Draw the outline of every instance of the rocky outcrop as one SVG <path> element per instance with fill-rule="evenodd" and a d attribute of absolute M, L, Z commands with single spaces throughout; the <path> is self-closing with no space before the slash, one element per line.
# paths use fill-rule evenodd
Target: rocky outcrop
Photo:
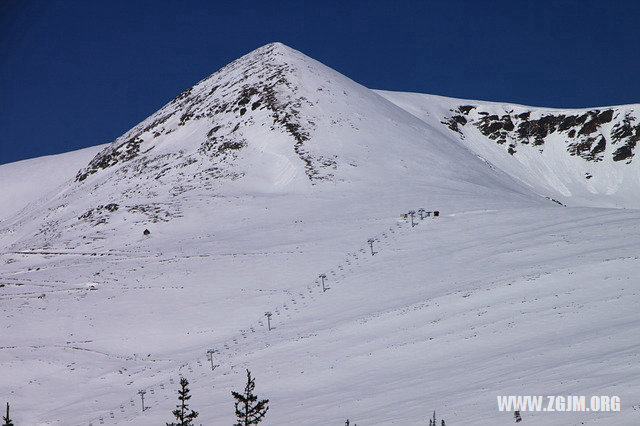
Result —
<path fill-rule="evenodd" d="M 248 143 L 242 131 L 245 127 L 259 121 L 273 128 L 280 128 L 292 137 L 292 149 L 304 163 L 306 176 L 312 181 L 327 179 L 331 174 L 322 173 L 322 169 L 335 167 L 335 163 L 330 163 L 324 158 L 312 156 L 305 146 L 316 125 L 310 120 L 306 120 L 299 114 L 302 107 L 314 105 L 299 93 L 294 76 L 297 70 L 295 64 L 284 59 L 281 44 L 275 43 L 263 47 L 233 62 L 185 91 L 156 113 L 118 139 L 94 158 L 89 165 L 77 173 L 76 181 L 81 182 L 92 174 L 145 157 L 143 167 L 137 166 L 141 170 L 157 169 L 160 174 L 163 167 L 154 164 L 160 161 L 167 163 L 154 150 L 157 141 L 182 127 L 205 122 L 209 130 L 203 133 L 199 147 L 193 152 L 175 152 L 175 163 L 181 164 L 207 161 L 218 170 L 224 169 L 225 164 L 231 163 Z M 243 174 L 242 173 L 222 173 L 223 176 L 239 177 Z"/>
<path fill-rule="evenodd" d="M 587 161 L 597 162 L 603 160 L 609 143 L 614 147 L 610 150 L 613 161 L 623 161 L 630 163 L 633 159 L 635 147 L 640 137 L 640 126 L 633 112 L 617 108 L 597 109 L 572 113 L 554 113 L 537 110 L 506 110 L 498 115 L 494 109 L 490 111 L 480 105 L 463 105 L 449 111 L 452 113 L 441 122 L 464 138 L 464 129 L 472 125 L 485 136 L 500 145 L 504 145 L 509 153 L 513 155 L 524 145 L 537 147 L 541 152 L 553 135 L 562 140 L 569 155 L 577 156 Z"/>

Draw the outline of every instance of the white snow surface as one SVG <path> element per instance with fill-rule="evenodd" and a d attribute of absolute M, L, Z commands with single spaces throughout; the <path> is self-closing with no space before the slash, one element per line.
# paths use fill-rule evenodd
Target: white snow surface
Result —
<path fill-rule="evenodd" d="M 256 378 L 256 394 L 270 399 L 265 425 L 341 425 L 347 418 L 359 425 L 426 425 L 433 410 L 450 425 L 512 424 L 514 413 L 497 411 L 496 395 L 616 395 L 621 397 L 621 412 L 522 413 L 526 425 L 640 425 L 639 348 L 640 205 L 637 163 L 602 162 L 602 182 L 620 177 L 622 183 L 610 191 L 590 188 L 571 171 L 581 164 L 550 147 L 540 159 L 529 153 L 518 158 L 494 149 L 495 143 L 470 130 L 463 140 L 441 123 L 451 107 L 471 102 L 425 95 L 372 91 L 281 43 L 261 47 L 205 79 L 104 149 L 95 159 L 75 153 L 0 166 L 0 204 L 17 204 L 0 215 L 1 402 L 8 399 L 17 425 L 160 424 L 171 421 L 181 374 L 190 381 L 192 407 L 201 413 L 195 424 L 226 425 L 234 423 L 232 391 L 243 388 L 247 367 Z M 406 219 L 400 215 L 421 208 L 441 211 L 440 217 Z M 19 175 L 26 195 L 21 202 L 5 183 Z M 56 178 L 41 188 L 41 161 Z M 273 330 L 267 331 L 264 312 L 272 312 Z M 564 208 L 544 197 L 559 198 L 565 187 Z M 323 292 L 317 275 L 325 273 L 329 289 Z M 144 389 L 147 409 L 142 413 L 138 391 Z M 214 372 L 205 353 L 215 348 Z M 72 165 L 78 173 L 75 181 L 67 175 Z M 375 238 L 373 257 L 366 240 Z"/>
<path fill-rule="evenodd" d="M 1 196 L 0 211 L 0 222 L 24 208 L 29 204 L 67 182 L 73 180 L 76 171 L 84 166 L 101 150 L 107 145 L 99 145 L 62 154 L 52 155 L 0 165 L 0 192 Z"/>

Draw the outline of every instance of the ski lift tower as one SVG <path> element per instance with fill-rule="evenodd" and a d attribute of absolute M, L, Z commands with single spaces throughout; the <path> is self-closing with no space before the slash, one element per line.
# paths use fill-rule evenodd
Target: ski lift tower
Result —
<path fill-rule="evenodd" d="M 144 390 L 139 390 L 138 393 L 141 396 L 142 410 L 144 412 L 146 408 L 145 409 L 144 400 L 144 396 L 146 393 L 146 391 Z"/>
<path fill-rule="evenodd" d="M 371 253 L 372 257 L 376 253 L 373 248 L 373 245 L 375 241 L 373 238 L 370 238 L 367 242 L 369 243 L 371 251 Z"/>
<path fill-rule="evenodd" d="M 208 349 L 207 351 L 211 364 L 212 371 L 214 371 L 219 365 L 220 364 L 215 364 L 214 366 L 213 360 L 213 356 L 216 351 L 215 349 Z"/>
<path fill-rule="evenodd" d="M 325 285 L 326 274 L 320 274 L 319 277 L 321 279 L 321 283 L 323 292 L 324 292 L 328 289 Z"/>
<path fill-rule="evenodd" d="M 266 312 L 265 315 L 267 317 L 268 325 L 268 331 L 271 331 L 271 325 L 270 321 L 272 316 L 272 313 L 270 312 Z"/>

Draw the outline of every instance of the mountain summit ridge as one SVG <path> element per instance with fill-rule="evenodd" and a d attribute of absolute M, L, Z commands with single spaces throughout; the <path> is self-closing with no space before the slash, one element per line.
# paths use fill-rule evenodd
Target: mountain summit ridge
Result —
<path fill-rule="evenodd" d="M 460 142 L 500 169 L 531 187 L 535 192 L 561 199 L 565 204 L 640 208 L 640 201 L 636 195 L 640 189 L 640 162 L 634 160 L 636 146 L 640 138 L 640 109 L 637 104 L 618 106 L 576 109 L 542 108 L 503 103 L 454 99 L 422 94 L 378 91 L 383 96 L 419 118 L 438 122 L 456 136 Z"/>
<path fill-rule="evenodd" d="M 183 92 L 165 106 L 115 141 L 75 175 L 78 183 L 102 170 L 143 163 L 145 167 L 133 166 L 147 173 L 157 171 L 156 178 L 160 180 L 168 174 L 166 157 L 179 152 L 182 158 L 174 159 L 172 167 L 193 169 L 192 164 L 205 163 L 190 173 L 200 174 L 205 181 L 237 180 L 258 167 L 272 170 L 266 174 L 273 184 L 271 188 L 260 185 L 268 191 L 307 186 L 300 179 L 304 174 L 312 185 L 324 180 L 336 181 L 335 169 L 346 167 L 339 159 L 343 146 L 323 150 L 327 142 L 321 130 L 347 123 L 354 129 L 364 112 L 361 104 L 355 112 L 338 108 L 330 121 L 316 134 L 321 121 L 332 112 L 327 109 L 343 101 L 336 96 L 323 102 L 322 96 L 314 100 L 314 95 L 328 88 L 321 85 L 323 79 L 343 80 L 339 86 L 359 86 L 358 94 L 370 105 L 382 104 L 371 98 L 372 92 L 416 118 L 441 135 L 428 135 L 449 142 L 447 149 L 455 149 L 457 137 L 461 138 L 459 145 L 482 157 L 543 195 L 570 197 L 577 193 L 581 202 L 590 202 L 591 194 L 616 194 L 620 185 L 640 188 L 640 174 L 635 166 L 624 169 L 622 181 L 609 179 L 605 174 L 619 175 L 598 165 L 587 166 L 577 163 L 581 176 L 558 175 L 562 170 L 547 158 L 532 156 L 524 161 L 529 175 L 516 171 L 517 161 L 510 162 L 496 157 L 494 147 L 482 140 L 465 141 L 464 134 L 472 122 L 487 141 L 495 141 L 507 148 L 508 153 L 521 161 L 528 144 L 543 153 L 542 138 L 565 125 L 568 136 L 585 134 L 576 142 L 568 142 L 567 154 L 597 163 L 602 160 L 607 144 L 617 150 L 609 155 L 616 161 L 632 162 L 635 146 L 640 136 L 640 123 L 635 123 L 639 115 L 633 105 L 585 110 L 536 108 L 507 104 L 437 98 L 433 96 L 369 90 L 305 55 L 279 42 L 273 42 L 259 48 L 230 63 Z M 289 146 L 270 149 L 278 144 L 261 143 L 256 147 L 261 153 L 244 165 L 236 161 L 253 139 L 267 139 L 277 132 L 290 139 Z M 597 126 L 584 130 L 600 116 L 615 123 L 606 138 Z M 172 132 L 183 133 L 185 129 L 201 133 L 200 140 L 190 139 L 192 147 L 185 143 L 187 137 L 169 137 Z M 422 114 L 406 100 L 416 101 L 434 103 L 426 108 L 437 114 Z M 247 127 L 269 126 L 270 135 L 265 137 L 262 128 L 247 138 Z M 399 117 L 399 111 L 386 107 L 379 115 Z M 207 129 L 193 129 L 192 122 L 209 121 Z M 573 117 L 575 124 L 585 125 L 573 131 L 565 122 Z M 161 150 L 166 141 L 175 148 L 173 153 Z M 443 125 L 455 133 L 442 137 Z M 280 165 L 273 167 L 264 164 L 268 161 L 267 157 Z M 629 203 L 628 197 L 622 197 L 614 203 Z M 538 118 L 530 123 L 525 116 Z M 518 110 L 511 118 L 508 112 Z M 550 146 L 559 142 L 552 138 Z M 537 175 L 544 169 L 544 176 Z"/>
<path fill-rule="evenodd" d="M 218 166 L 236 158 L 251 140 L 244 134 L 256 126 L 268 126 L 269 133 L 277 133 L 290 139 L 295 156 L 304 166 L 304 171 L 310 182 L 335 179 L 332 171 L 337 169 L 336 157 L 345 146 L 344 142 L 332 147 L 337 149 L 324 155 L 319 152 L 330 143 L 322 134 L 316 134 L 321 121 L 325 121 L 322 130 L 350 127 L 355 133 L 361 131 L 356 124 L 366 118 L 369 113 L 378 115 L 370 124 L 379 126 L 380 118 L 416 128 L 423 127 L 441 134 L 443 130 L 413 116 L 378 94 L 299 52 L 277 42 L 268 44 L 253 51 L 224 67 L 183 92 L 158 111 L 126 133 L 93 159 L 89 165 L 77 173 L 76 181 L 81 182 L 98 172 L 116 167 L 143 157 L 152 158 L 165 146 L 189 154 L 182 164 L 190 165 L 207 156 Z M 168 135 L 181 130 L 201 132 L 200 140 Z M 461 152 L 467 149 L 454 143 L 444 149 Z M 191 129 L 196 121 L 209 127 Z M 155 167 L 152 160 L 145 163 L 145 168 Z M 269 151 L 263 142 L 259 147 L 264 153 Z M 245 173 L 240 172 L 231 175 L 237 178 Z M 441 150 L 437 143 L 430 148 Z M 264 134 L 257 134 L 253 137 L 264 137 Z"/>

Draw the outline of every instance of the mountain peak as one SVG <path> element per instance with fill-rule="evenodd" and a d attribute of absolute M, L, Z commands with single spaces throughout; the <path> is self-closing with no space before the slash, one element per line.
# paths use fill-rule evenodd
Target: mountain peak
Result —
<path fill-rule="evenodd" d="M 109 171 L 116 171 L 120 174 L 152 174 L 161 182 L 167 181 L 173 173 L 165 170 L 168 163 L 196 174 L 216 169 L 216 179 L 228 177 L 234 180 L 254 171 L 256 162 L 269 169 L 274 161 L 280 165 L 268 173 L 276 187 L 298 181 L 298 186 L 334 178 L 336 152 L 325 149 L 327 140 L 310 140 L 321 121 L 328 121 L 327 127 L 349 127 L 351 132 L 358 127 L 353 122 L 370 113 L 365 111 L 373 106 L 380 115 L 416 121 L 414 117 L 362 86 L 320 63 L 281 43 L 275 42 L 260 47 L 227 65 L 186 90 L 154 114 L 117 139 L 76 174 L 76 181 L 81 182 Z M 265 139 L 277 140 L 268 145 L 257 141 Z M 243 171 L 242 159 L 249 155 L 248 163 Z M 362 111 L 356 111 L 354 101 Z M 289 177 L 282 180 L 283 173 Z"/>
<path fill-rule="evenodd" d="M 264 45 L 254 50 L 254 52 L 258 50 L 264 49 L 267 50 L 279 51 L 284 52 L 293 51 L 295 50 L 281 42 L 275 41 Z"/>
<path fill-rule="evenodd" d="M 89 165 L 77 174 L 76 180 L 81 182 L 102 170 L 124 165 L 143 156 L 150 157 L 166 148 L 181 151 L 197 151 L 203 155 L 215 148 L 220 155 L 228 149 L 237 150 L 244 144 L 241 137 L 237 137 L 236 132 L 250 121 L 248 112 L 267 108 L 275 112 L 277 105 L 276 87 L 281 93 L 283 86 L 291 86 L 285 75 L 292 70 L 290 55 L 294 51 L 281 43 L 275 42 L 261 47 L 232 62 L 184 91 L 157 112 L 117 139 L 106 149 L 95 157 Z M 168 136 L 187 128 L 193 134 L 195 124 L 203 125 L 208 121 L 209 127 L 199 140 Z"/>
<path fill-rule="evenodd" d="M 381 187 L 390 195 L 406 189 L 435 186 L 459 188 L 459 182 L 480 182 L 487 191 L 520 196 L 526 192 L 521 185 L 492 169 L 451 136 L 443 137 L 442 130 L 418 118 L 367 88 L 295 50 L 277 42 L 265 45 L 241 57 L 184 91 L 158 111 L 107 146 L 76 174 L 75 181 L 40 205 L 40 215 L 46 209 L 47 220 L 59 226 L 78 227 L 78 233 L 66 232 L 70 237 L 104 231 L 105 227 L 131 228 L 131 218 L 143 216 L 142 221 L 168 221 L 198 209 L 197 202 L 207 204 L 214 197 L 272 194 L 308 194 L 338 186 L 346 191 L 369 191 L 377 197 Z M 50 243 L 49 237 L 35 230 L 38 239 L 28 243 L 45 246 Z"/>

